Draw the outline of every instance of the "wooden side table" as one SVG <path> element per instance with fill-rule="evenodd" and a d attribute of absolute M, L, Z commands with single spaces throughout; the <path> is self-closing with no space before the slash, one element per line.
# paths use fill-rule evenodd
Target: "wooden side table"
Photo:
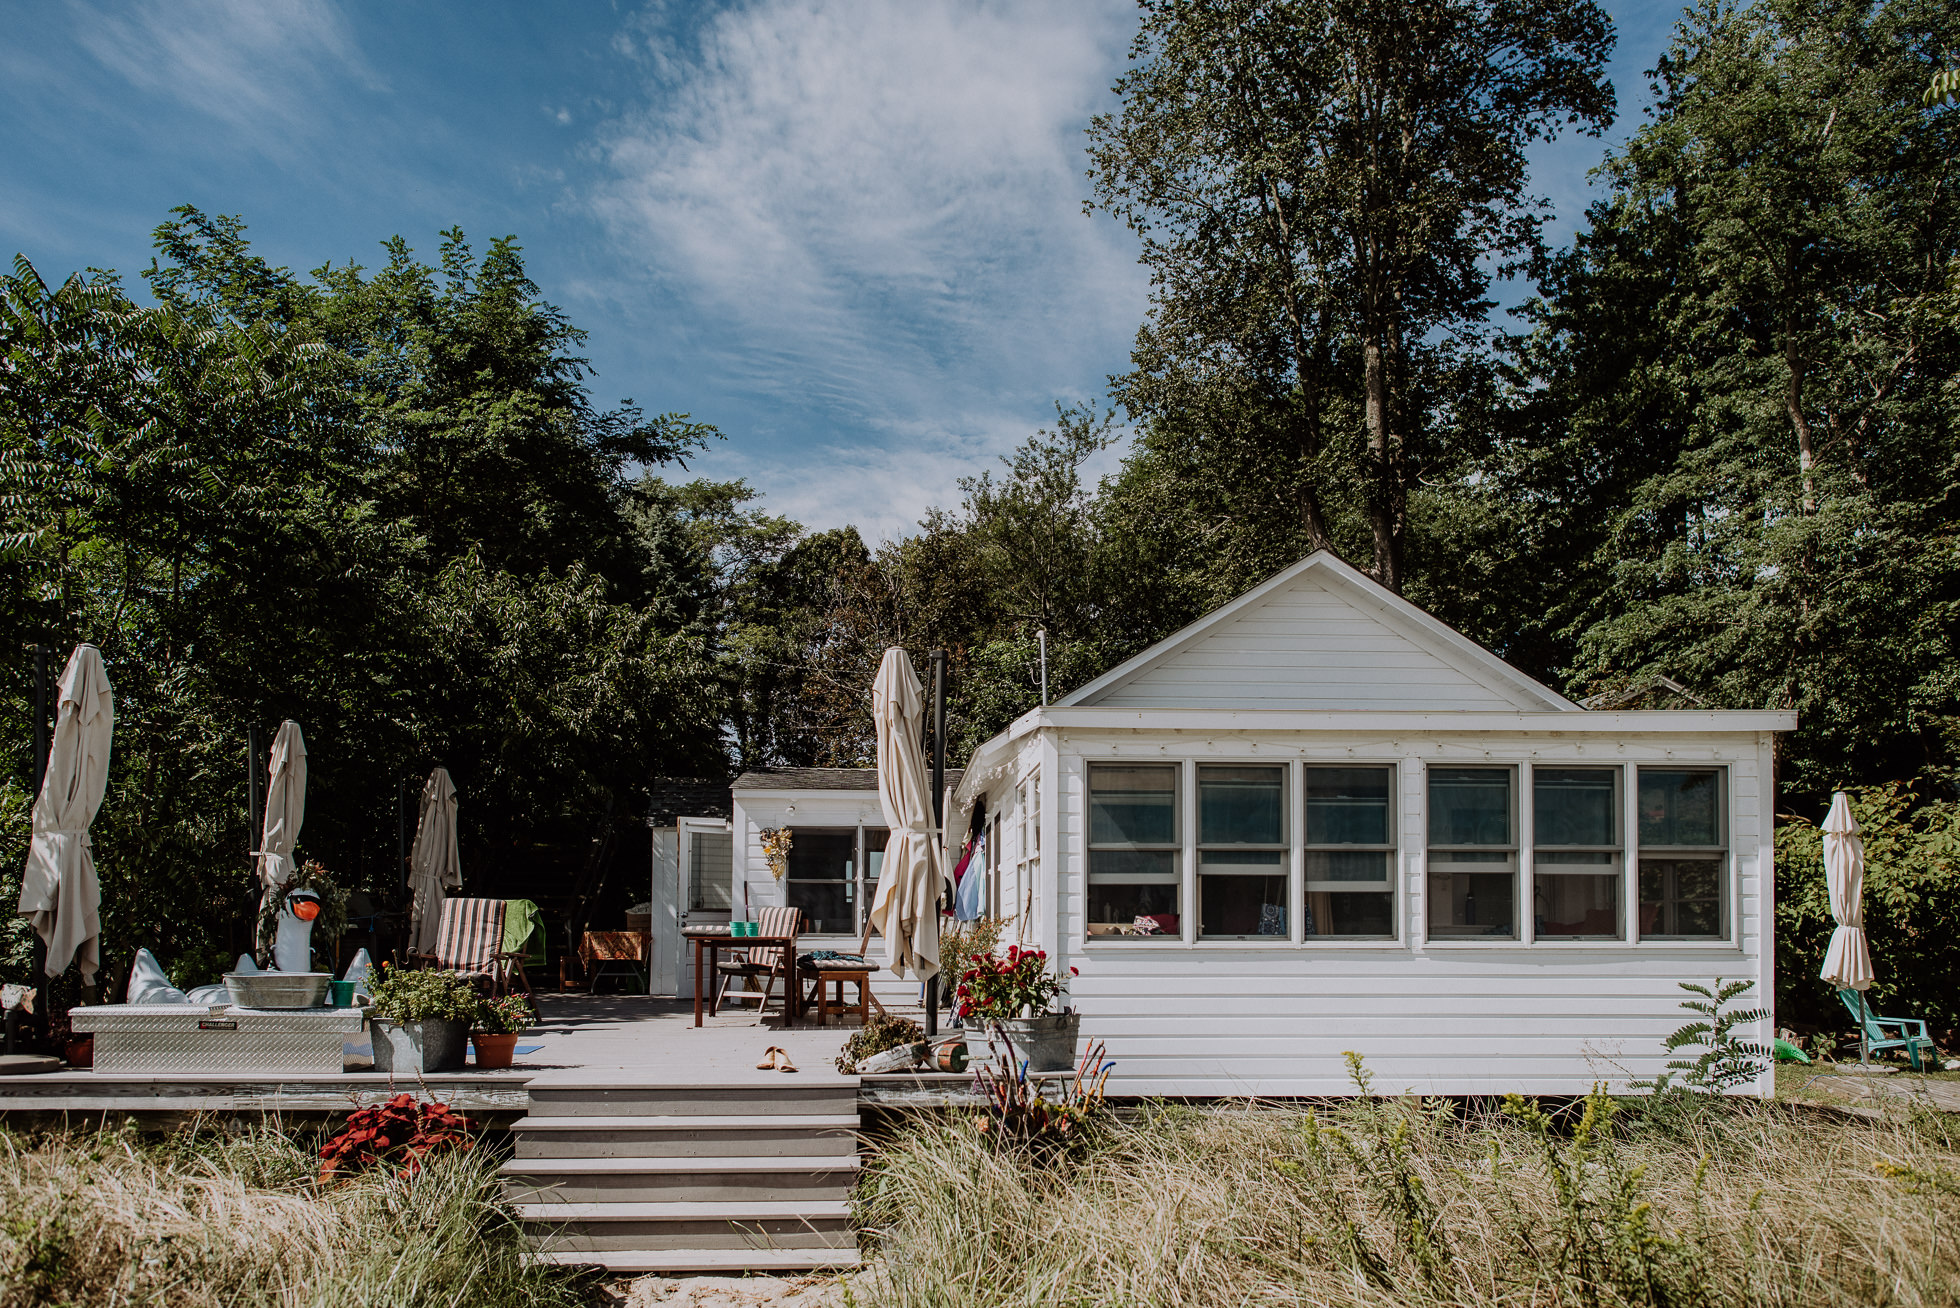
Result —
<path fill-rule="evenodd" d="M 870 981 L 875 968 L 866 966 L 861 968 L 816 968 L 807 974 L 815 977 L 817 1008 L 815 1021 L 818 1026 L 825 1025 L 833 1007 L 841 1014 L 856 1008 L 861 1024 L 868 1024 L 872 1008 L 882 1015 L 887 1012 L 873 994 Z M 845 1001 L 844 986 L 847 982 L 858 985 L 858 1001 L 854 1006 Z M 834 982 L 836 986 L 836 1004 L 831 1004 L 829 984 Z"/>

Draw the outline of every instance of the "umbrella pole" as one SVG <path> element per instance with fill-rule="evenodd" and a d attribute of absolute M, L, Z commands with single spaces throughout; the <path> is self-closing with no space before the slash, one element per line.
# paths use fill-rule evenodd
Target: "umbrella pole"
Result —
<path fill-rule="evenodd" d="M 50 649 L 37 642 L 33 647 L 32 785 L 30 791 L 30 803 L 37 802 L 44 782 L 49 760 L 50 744 L 48 721 L 51 690 L 49 683 Z M 45 1030 L 47 1003 L 51 990 L 45 974 L 45 945 L 37 931 L 32 940 L 32 973 L 36 986 L 33 1011 L 27 1018 L 30 1023 Z M 6 1054 L 18 1053 L 18 1031 L 24 1014 L 17 1008 L 7 1012 L 4 1026 Z"/>
<path fill-rule="evenodd" d="M 945 749 L 947 650 L 941 648 L 930 651 L 932 675 L 933 715 L 932 791 L 935 844 L 933 863 L 937 864 L 943 849 Z M 938 1035 L 939 977 L 936 972 L 925 984 L 925 1033 L 929 1038 Z M 935 897 L 934 911 L 939 912 L 943 898 L 943 875 Z"/>

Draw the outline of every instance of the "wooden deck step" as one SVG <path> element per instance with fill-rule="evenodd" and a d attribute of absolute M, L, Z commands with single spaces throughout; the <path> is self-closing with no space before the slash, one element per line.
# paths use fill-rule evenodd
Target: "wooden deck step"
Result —
<path fill-rule="evenodd" d="M 512 1126 L 518 1159 L 609 1157 L 727 1157 L 791 1155 L 853 1155 L 856 1151 L 857 1113 L 824 1114 L 604 1116 L 526 1116 Z"/>
<path fill-rule="evenodd" d="M 574 1080 L 539 1077 L 527 1088 L 532 1115 L 543 1117 L 591 1116 L 596 1117 L 700 1115 L 708 1116 L 833 1115 L 856 1111 L 857 1084 L 840 1078 L 784 1083 L 788 1078 L 773 1082 L 736 1081 L 723 1084 L 662 1084 L 641 1080 Z"/>
<path fill-rule="evenodd" d="M 553 1252 L 597 1252 L 708 1249 L 753 1250 L 780 1249 L 856 1249 L 856 1238 L 847 1202 L 743 1202 L 709 1203 L 653 1202 L 621 1203 L 517 1204 L 516 1213 L 536 1248 Z"/>
<path fill-rule="evenodd" d="M 572 1251 L 534 1253 L 535 1260 L 562 1265 L 599 1265 L 618 1275 L 639 1275 L 699 1273 L 783 1272 L 856 1269 L 862 1262 L 856 1249 L 762 1249 L 622 1250 L 591 1253 Z"/>
<path fill-rule="evenodd" d="M 782 1201 L 842 1199 L 855 1179 L 858 1163 L 856 1154 L 807 1156 L 522 1158 L 509 1161 L 500 1170 L 507 1196 L 515 1202 L 729 1202 L 763 1199 Z"/>

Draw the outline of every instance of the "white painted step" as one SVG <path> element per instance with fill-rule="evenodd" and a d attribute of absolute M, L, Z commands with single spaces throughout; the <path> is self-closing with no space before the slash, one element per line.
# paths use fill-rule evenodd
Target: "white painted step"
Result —
<path fill-rule="evenodd" d="M 698 1273 L 780 1272 L 854 1269 L 862 1263 L 856 1248 L 830 1250 L 816 1249 L 772 1249 L 616 1250 L 587 1253 L 572 1251 L 531 1254 L 538 1261 L 562 1265 L 601 1265 L 616 1273 L 628 1275 Z"/>
<path fill-rule="evenodd" d="M 512 1126 L 518 1159 L 601 1157 L 733 1157 L 790 1154 L 806 1156 L 855 1154 L 859 1119 L 855 1112 L 830 1114 L 607 1116 L 526 1116 Z"/>
<path fill-rule="evenodd" d="M 557 1079 L 540 1085 L 541 1077 L 527 1086 L 531 1115 L 541 1117 L 700 1116 L 833 1115 L 856 1111 L 857 1084 L 843 1079 L 798 1081 L 784 1077 L 770 1083 L 738 1082 L 723 1084 L 663 1084 L 617 1078 L 576 1081 Z"/>
<path fill-rule="evenodd" d="M 848 1202 L 802 1202 L 651 1203 L 546 1203 L 514 1205 L 534 1248 L 557 1252 L 588 1252 L 705 1249 L 855 1249 L 856 1237 Z"/>
<path fill-rule="evenodd" d="M 633 1158 L 573 1157 L 512 1159 L 500 1168 L 507 1196 L 515 1202 L 710 1202 L 831 1200 L 844 1198 L 859 1166 L 856 1154 L 703 1158 Z"/>

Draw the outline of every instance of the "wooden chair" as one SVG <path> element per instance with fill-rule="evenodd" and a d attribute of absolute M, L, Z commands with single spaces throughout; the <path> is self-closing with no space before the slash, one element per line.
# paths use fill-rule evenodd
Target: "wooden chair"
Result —
<path fill-rule="evenodd" d="M 757 919 L 759 935 L 789 937 L 791 948 L 769 947 L 748 950 L 745 957 L 733 957 L 717 960 L 717 988 L 710 1011 L 717 1014 L 724 999 L 758 1002 L 758 1018 L 764 1013 L 776 982 L 781 979 L 785 1019 L 789 1014 L 789 1006 L 796 982 L 789 970 L 794 953 L 794 940 L 800 934 L 801 910 L 795 907 L 774 906 L 762 908 Z M 750 984 L 730 995 L 729 982 L 739 977 Z M 759 979 L 762 983 L 758 989 L 753 984 Z"/>
<path fill-rule="evenodd" d="M 492 997 L 515 992 L 521 986 L 523 994 L 532 992 L 520 952 L 507 952 L 502 949 L 505 924 L 505 900 L 456 898 L 443 903 L 434 953 L 409 954 L 411 965 L 449 971 L 462 975 L 480 990 L 487 990 Z"/>
<path fill-rule="evenodd" d="M 1863 1004 L 1858 991 L 1846 988 L 1838 991 L 1839 998 L 1855 1020 L 1862 1019 L 1868 1050 L 1873 1053 L 1892 1048 L 1905 1049 L 1914 1071 L 1930 1070 L 1922 1063 L 1922 1050 L 1926 1060 L 1933 1063 L 1931 1070 L 1940 1070 L 1934 1046 L 1923 1019 L 1907 1019 L 1878 1016 L 1870 1011 L 1867 1004 Z M 1889 1037 L 1885 1028 L 1894 1028 L 1899 1038 Z"/>

